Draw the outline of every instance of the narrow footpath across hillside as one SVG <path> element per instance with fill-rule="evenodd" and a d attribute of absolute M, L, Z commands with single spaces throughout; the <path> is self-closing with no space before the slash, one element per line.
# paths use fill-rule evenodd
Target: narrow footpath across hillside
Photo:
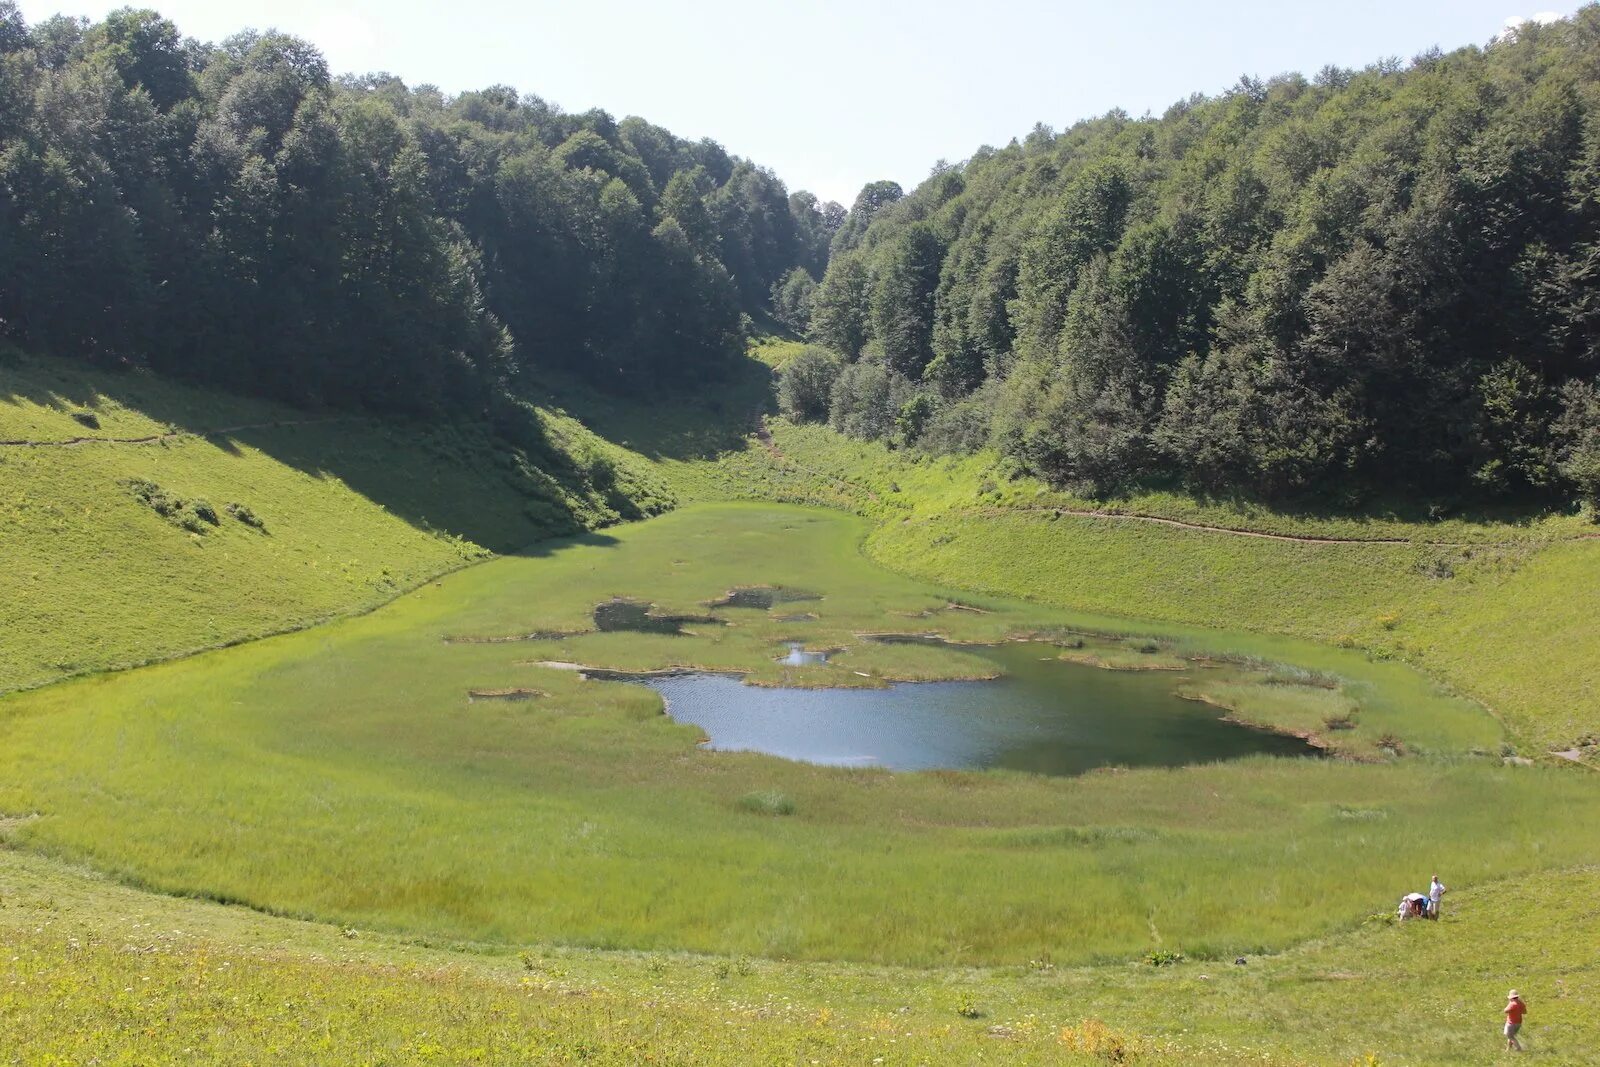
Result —
<path fill-rule="evenodd" d="M 296 420 L 283 420 L 235 425 L 203 430 L 178 430 L 136 437 L 81 436 L 56 440 L 30 440 L 26 439 L 0 440 L 0 447 L 42 448 L 53 447 L 75 447 L 87 444 L 116 444 L 139 445 L 155 444 L 183 437 L 209 437 L 263 429 L 289 428 L 349 421 L 358 416 L 333 416 L 324 418 Z"/>
<path fill-rule="evenodd" d="M 1390 537 L 1360 537 L 1296 535 L 1201 523 L 1145 513 L 1075 508 L 1058 505 L 1024 505 L 1020 506 L 951 509 L 946 515 L 997 517 L 1020 514 L 1038 514 L 1106 521 L 1139 522 L 1218 535 L 1314 545 L 1409 545 L 1445 548 L 1463 548 L 1505 546 L 1525 543 L 1518 541 L 1455 541 Z M 755 431 L 755 438 L 775 460 L 792 468 L 827 480 L 844 490 L 864 493 L 873 503 L 882 503 L 882 498 L 870 489 L 824 471 L 799 463 L 781 449 L 763 419 Z M 1546 539 L 1542 543 L 1549 544 L 1600 539 L 1600 531 Z"/>

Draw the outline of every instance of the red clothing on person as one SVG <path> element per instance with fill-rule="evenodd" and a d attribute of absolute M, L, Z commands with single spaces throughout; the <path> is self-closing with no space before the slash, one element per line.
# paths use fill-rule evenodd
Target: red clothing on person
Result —
<path fill-rule="evenodd" d="M 1521 1024 L 1526 1011 L 1526 1005 L 1519 999 L 1509 1002 L 1505 1010 L 1505 1014 L 1509 1023 Z"/>

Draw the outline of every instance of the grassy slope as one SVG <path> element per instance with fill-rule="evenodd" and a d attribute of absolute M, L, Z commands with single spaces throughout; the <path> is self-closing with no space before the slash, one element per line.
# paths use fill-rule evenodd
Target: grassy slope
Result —
<path fill-rule="evenodd" d="M 902 454 L 840 437 L 825 429 L 773 423 L 773 446 L 725 456 L 704 491 L 844 506 L 878 520 L 866 548 L 873 558 L 907 574 L 1002 595 L 1021 595 L 1073 608 L 1228 629 L 1292 634 L 1413 661 L 1501 714 L 1519 742 L 1536 755 L 1600 732 L 1600 632 L 1591 619 L 1600 591 L 1600 542 L 1581 516 L 1551 516 L 1535 522 L 1498 520 L 1415 523 L 1398 516 L 1313 518 L 1265 513 L 1253 506 L 1202 502 L 1157 493 L 1118 503 L 1117 510 L 1199 524 L 1304 537 L 1360 539 L 1353 543 L 1313 543 L 1236 536 L 1129 519 L 1081 517 L 1069 513 L 1096 506 L 1023 479 L 1008 481 L 990 459 L 943 460 Z"/>
<path fill-rule="evenodd" d="M 532 971 L 475 955 L 362 939 L 360 951 L 331 931 L 114 887 L 37 857 L 0 852 L 0 1016 L 17 1035 L 0 1062 L 80 1061 L 97 1049 L 104 1062 L 218 1058 L 472 1062 L 491 1058 L 637 1060 L 645 1048 L 669 1060 L 719 1062 L 781 1059 L 864 1060 L 892 1036 L 902 1042 L 889 1062 L 970 1060 L 980 1053 L 1058 1061 L 1057 1024 L 1095 1015 L 1151 1035 L 1173 1056 L 1235 1062 L 1244 1047 L 1264 1060 L 1342 1062 L 1368 1049 L 1419 1062 L 1480 1062 L 1493 1050 L 1497 998 L 1509 981 L 1533 988 L 1533 1032 L 1549 1062 L 1580 1062 L 1597 1039 L 1585 975 L 1569 969 L 1571 931 L 1593 925 L 1594 874 L 1527 876 L 1518 883 L 1459 892 L 1460 922 L 1339 937 L 1245 969 L 1181 967 L 1172 972 L 1106 967 L 1028 977 L 1012 971 L 883 972 L 853 966 L 754 964 L 545 950 Z M 108 505 L 106 484 L 150 470 L 66 451 L 26 476 L 22 450 L 1 449 L 0 530 L 8 551 L 34 553 L 16 575 L 41 573 L 67 551 L 58 542 L 87 539 L 118 560 L 115 585 L 92 560 L 64 581 L 0 588 L 0 611 L 35 610 L 54 596 L 136 621 L 150 600 L 180 603 L 158 634 L 55 617 L 42 645 L 0 644 L 0 674 L 21 662 L 37 681 L 70 669 L 143 659 L 367 607 L 389 595 L 375 582 L 292 581 L 299 571 L 245 547 L 230 564 L 263 576 L 252 603 L 283 594 L 277 614 L 242 624 L 230 566 L 200 576 L 194 561 L 238 531 L 225 527 L 187 557 L 123 514 L 115 537 L 100 532 L 125 505 Z M 1353 632 L 1334 625 L 1356 615 L 1275 607 L 1292 630 L 1407 654 L 1496 705 L 1537 745 L 1592 726 L 1593 628 L 1582 611 L 1594 568 L 1592 544 L 1491 550 L 1478 571 L 1454 549 L 1383 561 L 1391 601 Z M 174 491 L 233 501 L 239 487 L 269 486 L 261 515 L 305 516 L 307 553 L 352 530 L 353 553 L 416 579 L 447 569 L 497 537 L 521 538 L 522 505 L 499 512 L 494 479 L 450 495 L 462 472 L 487 466 L 459 444 L 456 462 L 355 424 L 345 437 L 263 430 L 231 435 L 213 462 L 190 437 L 168 446 L 197 454 L 196 469 L 242 473 Z M 648 424 L 581 405 L 578 414 L 654 460 L 687 495 L 749 494 L 818 501 L 913 523 L 880 528 L 871 551 L 916 573 L 918 542 L 896 534 L 947 517 L 958 539 L 982 526 L 977 508 L 1072 505 L 1072 500 L 987 474 L 980 463 L 863 468 L 871 449 L 835 439 L 806 443 L 779 429 L 785 462 L 756 447 L 737 451 L 712 470 L 696 451 L 639 431 Z M 27 364 L 0 368 L 0 438 L 146 433 L 139 412 L 192 428 L 256 422 L 261 406 L 120 378 L 94 397 L 81 374 L 60 378 Z M 1256 513 L 1248 508 L 1150 496 L 1126 507 L 1192 521 L 1304 534 L 1484 542 L 1551 540 L 1581 531 L 1578 521 L 1434 524 Z M 1246 628 L 1278 628 L 1190 583 L 1183 604 L 1156 603 L 1148 615 Z M 665 496 L 647 467 L 566 422 L 581 451 L 623 463 L 628 481 Z M 244 1012 L 223 996 L 201 995 L 209 965 L 238 974 Z M 974 1024 L 949 1011 L 961 986 L 990 1013 Z M 1088 606 L 1103 577 L 1092 575 L 1056 601 Z M 66 412 L 94 401 L 102 416 L 99 432 L 69 421 Z M 1470 582 L 1430 578 L 1440 560 L 1466 563 Z M 443 492 L 459 502 L 449 522 L 424 518 Z M 55 1025 L 57 996 L 86 1023 L 69 1031 Z M 275 488 L 282 465 L 319 484 Z M 1416 991 L 1432 1010 L 1410 1011 L 1395 990 Z M 129 933 L 140 920 L 187 934 Z M 1011 551 L 1010 535 L 966 560 Z M 470 525 L 482 535 L 468 543 L 429 530 L 459 533 Z M 368 448 L 364 472 L 338 458 Z M 1175 558 L 1208 562 L 1210 549 L 1184 549 Z M 1141 550 L 1170 555 L 1174 540 L 1142 544 Z M 71 506 L 57 505 L 55 482 L 72 488 Z M 1266 556 L 1246 558 L 1243 579 L 1267 564 Z M 1084 534 L 1043 544 L 1076 551 Z M 990 1022 L 1006 1025 L 1011 1037 L 982 1036 Z M 5 632 L 33 636 L 14 614 Z M 1001 573 L 994 587 L 1013 591 L 1020 583 Z M 1042 981 L 1043 999 L 1014 987 Z M 158 951 L 127 954 L 130 939 Z M 271 408 L 262 422 L 298 416 Z"/>
<path fill-rule="evenodd" d="M 7 1028 L 0 1064 L 157 1064 L 202 1062 L 341 1063 L 920 1063 L 1108 1063 L 1120 1039 L 1143 1062 L 1301 1064 L 1471 1064 L 1497 1061 L 1499 1009 L 1508 985 L 1517 984 L 1532 1005 L 1524 1037 L 1538 1063 L 1586 1064 L 1600 1037 L 1596 954 L 1572 951 L 1571 934 L 1600 922 L 1600 870 L 1581 870 L 1456 892 L 1443 922 L 1382 925 L 1237 966 L 1229 964 L 916 970 L 647 953 L 428 947 L 411 940 L 274 918 L 214 904 L 142 893 L 40 857 L 0 851 L 0 1016 Z M 1113 1032 L 1100 1054 L 1080 1051 L 1084 1020 L 1103 1020 Z"/>
<path fill-rule="evenodd" d="M 129 665 L 289 629 L 377 605 L 437 574 L 559 532 L 616 520 L 611 501 L 582 481 L 580 464 L 604 453 L 623 466 L 613 496 L 649 511 L 670 500 L 659 480 L 568 418 L 548 416 L 556 472 L 516 464 L 507 449 L 470 428 L 382 423 L 356 416 L 302 412 L 149 379 L 14 358 L 0 366 L 0 441 L 62 442 L 76 437 L 121 438 L 173 435 L 144 445 L 92 441 L 68 447 L 0 445 L 0 541 L 6 553 L 0 583 L 0 692 L 90 670 Z M 222 521 L 191 533 L 138 501 L 124 482 L 151 481 L 180 500 L 208 500 Z M 257 530 L 226 514 L 227 503 L 244 503 L 265 525 Z M 72 415 L 91 412 L 99 425 L 91 429 Z M 208 429 L 244 426 L 229 433 L 202 435 Z"/>
<path fill-rule="evenodd" d="M 695 750 L 696 731 L 661 719 L 655 693 L 536 666 L 551 659 L 644 669 L 682 663 L 779 671 L 770 658 L 796 625 L 748 609 L 697 637 L 589 632 L 565 639 L 451 644 L 446 636 L 496 637 L 583 627 L 594 604 L 620 593 L 690 612 L 731 586 L 766 582 L 824 593 L 802 637 L 847 652 L 810 675 L 933 677 L 971 670 L 963 658 L 932 648 L 861 643 L 856 631 L 935 626 L 968 641 L 1078 622 L 1067 614 L 991 600 L 988 614 L 944 610 L 945 596 L 868 564 L 854 549 L 866 524 L 843 515 L 766 505 L 708 504 L 452 575 L 365 617 L 135 672 L 67 683 L 0 701 L 0 811 L 46 813 L 14 833 L 26 846 L 89 861 L 155 888 L 248 902 L 264 908 L 439 936 L 919 963 L 1020 962 L 1044 952 L 1075 962 L 1133 956 L 1166 938 L 1188 949 L 1226 955 L 1283 945 L 1351 923 L 1389 898 L 1421 856 L 1466 881 L 1590 860 L 1593 840 L 1582 826 L 1600 800 L 1577 776 L 1479 759 L 1402 760 L 1392 766 L 1265 760 L 1057 780 L 1023 775 L 894 775 Z M 1485 715 L 1453 700 L 1420 700 L 1394 728 L 1484 748 L 1498 735 Z M 740 798 L 767 790 L 792 797 L 798 814 L 778 821 L 742 810 Z M 468 690 L 519 687 L 545 694 L 528 702 L 469 702 Z"/>

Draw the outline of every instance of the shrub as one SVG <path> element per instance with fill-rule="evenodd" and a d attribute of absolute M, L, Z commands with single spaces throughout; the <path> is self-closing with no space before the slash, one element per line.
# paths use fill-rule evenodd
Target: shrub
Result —
<path fill-rule="evenodd" d="M 1175 965 L 1185 960 L 1184 952 L 1175 950 L 1155 949 L 1145 954 L 1144 960 L 1147 964 L 1157 967 Z"/>
<path fill-rule="evenodd" d="M 969 992 L 963 991 L 956 998 L 955 1013 L 964 1018 L 973 1019 L 981 1018 L 984 1014 Z"/>
<path fill-rule="evenodd" d="M 206 500 L 196 500 L 189 505 L 190 510 L 195 517 L 204 522 L 213 526 L 220 526 L 220 519 L 215 509 Z"/>
<path fill-rule="evenodd" d="M 794 801 L 785 794 L 775 791 L 759 791 L 747 794 L 740 798 L 739 805 L 743 810 L 757 814 L 784 816 L 794 814 L 797 809 Z"/>
<path fill-rule="evenodd" d="M 832 386 L 829 403 L 831 425 L 845 435 L 865 439 L 888 439 L 894 434 L 900 408 L 913 395 L 914 387 L 909 380 L 879 362 L 864 359 L 842 369 Z"/>
<path fill-rule="evenodd" d="M 162 517 L 171 519 L 182 509 L 183 501 L 170 495 L 156 483 L 140 479 L 129 479 L 121 483 L 126 487 L 137 500 L 149 507 Z"/>
<path fill-rule="evenodd" d="M 225 510 L 229 515 L 245 525 L 260 530 L 264 530 L 264 522 L 247 506 L 240 503 L 234 502 L 226 505 Z"/>
<path fill-rule="evenodd" d="M 910 444 L 918 441 L 935 409 L 934 401 L 927 393 L 918 392 L 901 404 L 896 417 L 896 428 L 905 443 Z"/>
<path fill-rule="evenodd" d="M 975 393 L 958 401 L 948 401 L 936 406 L 917 440 L 917 447 L 926 452 L 943 455 L 977 452 L 989 443 L 994 414 L 994 398 L 997 394 L 995 389 L 987 385 Z"/>
<path fill-rule="evenodd" d="M 841 369 L 840 361 L 826 350 L 815 346 L 807 346 L 783 367 L 779 374 L 778 391 L 778 402 L 780 410 L 784 415 L 796 421 L 827 421 L 830 411 L 830 396 Z"/>
<path fill-rule="evenodd" d="M 76 421 L 87 428 L 92 429 L 100 429 L 100 423 L 97 416 L 93 412 L 85 410 L 71 412 L 71 417 Z"/>
<path fill-rule="evenodd" d="M 595 452 L 586 462 L 586 475 L 592 487 L 603 492 L 616 486 L 618 472 L 616 462 L 610 457 Z"/>
<path fill-rule="evenodd" d="M 1073 1051 L 1090 1055 L 1107 1063 L 1116 1064 L 1128 1064 L 1136 1061 L 1144 1050 L 1138 1039 L 1113 1031 L 1098 1019 L 1088 1019 L 1075 1027 L 1069 1026 L 1062 1028 L 1059 1039 L 1062 1045 Z"/>

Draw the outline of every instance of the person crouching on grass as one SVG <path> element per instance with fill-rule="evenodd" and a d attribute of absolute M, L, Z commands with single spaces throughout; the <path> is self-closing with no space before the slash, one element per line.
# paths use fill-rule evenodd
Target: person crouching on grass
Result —
<path fill-rule="evenodd" d="M 1511 990 L 1508 995 L 1508 1001 L 1504 1011 L 1505 1019 L 1504 1033 L 1507 1040 L 1507 1051 L 1523 1051 L 1517 1038 L 1527 1009 L 1517 990 Z"/>

